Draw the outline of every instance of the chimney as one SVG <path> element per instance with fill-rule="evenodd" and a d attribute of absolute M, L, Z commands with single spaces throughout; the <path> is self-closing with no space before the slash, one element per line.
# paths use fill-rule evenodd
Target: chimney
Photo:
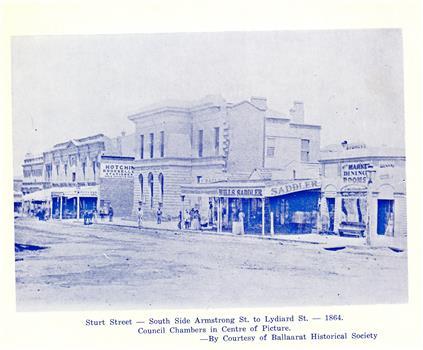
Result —
<path fill-rule="evenodd" d="M 293 123 L 303 124 L 304 122 L 304 106 L 303 102 L 299 101 L 294 101 L 293 108 L 292 107 L 289 111 L 289 114 Z"/>
<path fill-rule="evenodd" d="M 267 99 L 264 97 L 256 97 L 252 96 L 250 99 L 251 104 L 252 104 L 261 110 L 266 110 L 267 108 Z"/>

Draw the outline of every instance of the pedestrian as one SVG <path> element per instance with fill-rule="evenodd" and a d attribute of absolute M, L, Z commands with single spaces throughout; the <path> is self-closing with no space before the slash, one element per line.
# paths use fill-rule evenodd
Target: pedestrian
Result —
<path fill-rule="evenodd" d="M 96 224 L 97 222 L 97 209 L 95 208 L 92 213 L 93 222 Z"/>
<path fill-rule="evenodd" d="M 112 206 L 110 206 L 108 212 L 109 218 L 109 222 L 112 222 L 113 221 L 113 217 L 114 213 Z"/>
<path fill-rule="evenodd" d="M 189 229 L 190 227 L 190 215 L 188 209 L 186 209 L 184 213 L 184 223 L 185 229 Z"/>
<path fill-rule="evenodd" d="M 142 228 L 143 212 L 142 207 L 138 207 L 137 214 L 137 220 L 138 228 L 140 229 Z"/>
<path fill-rule="evenodd" d="M 156 213 L 157 217 L 157 224 L 161 224 L 162 220 L 162 211 L 160 206 L 159 205 Z"/>
<path fill-rule="evenodd" d="M 179 230 L 183 229 L 182 228 L 183 216 L 182 211 L 179 211 L 178 220 L 178 225 L 177 225 Z"/>
<path fill-rule="evenodd" d="M 245 215 L 242 210 L 243 209 L 241 209 L 238 214 L 239 228 L 240 231 L 239 231 L 242 236 L 245 232 L 244 231 L 244 223 Z"/>

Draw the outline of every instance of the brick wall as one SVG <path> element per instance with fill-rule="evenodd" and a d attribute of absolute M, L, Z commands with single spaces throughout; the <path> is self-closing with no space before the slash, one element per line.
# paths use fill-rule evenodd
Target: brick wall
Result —
<path fill-rule="evenodd" d="M 111 204 L 114 210 L 114 215 L 118 217 L 127 217 L 131 215 L 133 207 L 134 199 L 134 179 L 121 179 L 111 178 L 113 179 L 105 178 L 100 178 L 100 200 L 110 201 Z"/>

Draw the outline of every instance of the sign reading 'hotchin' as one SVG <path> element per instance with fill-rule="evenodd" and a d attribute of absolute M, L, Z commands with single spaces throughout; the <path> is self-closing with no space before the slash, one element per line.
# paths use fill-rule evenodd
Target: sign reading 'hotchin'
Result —
<path fill-rule="evenodd" d="M 132 165 L 128 165 L 115 163 L 102 163 L 101 166 L 101 171 L 100 176 L 103 178 L 118 178 L 122 179 L 127 178 L 132 178 L 134 174 L 134 168 Z"/>

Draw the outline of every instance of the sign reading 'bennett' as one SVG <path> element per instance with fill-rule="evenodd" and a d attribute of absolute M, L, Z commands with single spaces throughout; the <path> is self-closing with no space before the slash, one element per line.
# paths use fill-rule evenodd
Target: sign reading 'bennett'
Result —
<path fill-rule="evenodd" d="M 342 164 L 342 178 L 344 183 L 359 183 L 364 184 L 367 180 L 367 174 L 369 170 L 373 168 L 372 164 L 368 162 L 350 162 Z"/>
<path fill-rule="evenodd" d="M 134 167 L 131 165 L 115 163 L 102 163 L 101 166 L 101 171 L 100 176 L 103 178 L 132 178 L 134 173 Z"/>

